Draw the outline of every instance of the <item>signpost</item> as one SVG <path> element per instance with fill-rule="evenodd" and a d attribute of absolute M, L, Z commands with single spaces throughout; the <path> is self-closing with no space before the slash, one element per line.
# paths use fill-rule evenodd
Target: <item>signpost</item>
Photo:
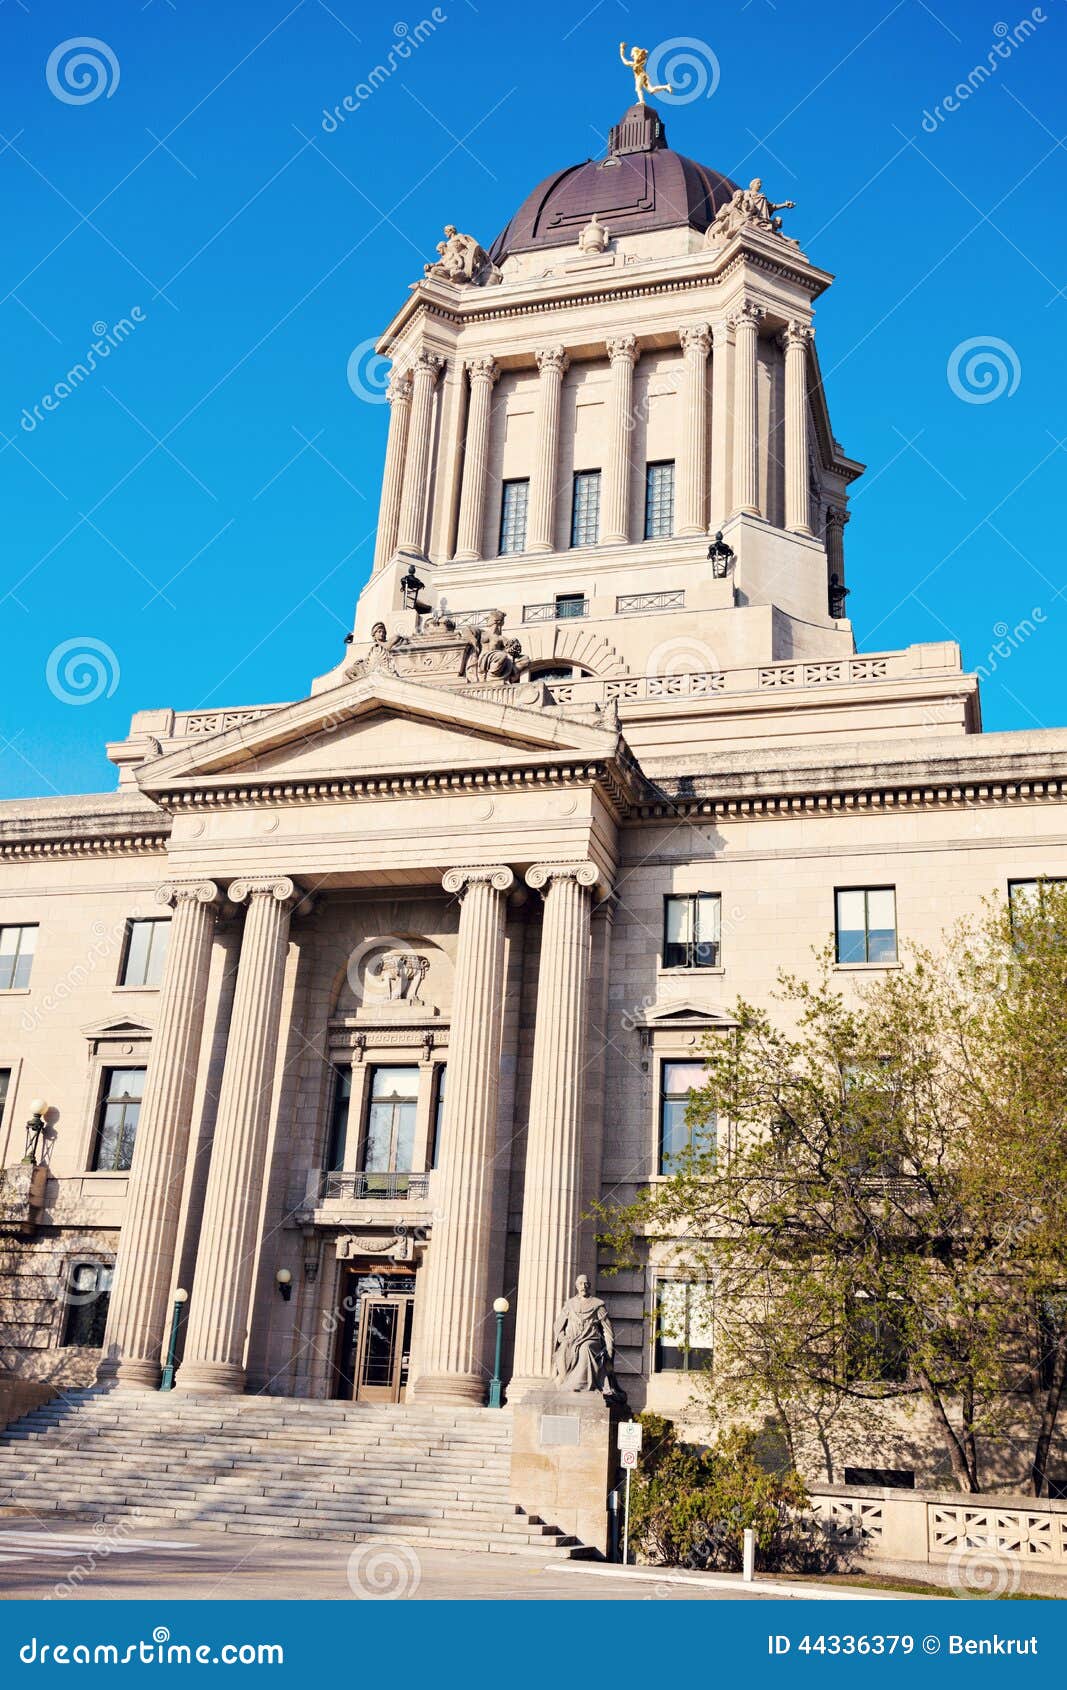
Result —
<path fill-rule="evenodd" d="M 642 1444 L 643 1429 L 639 1422 L 631 1420 L 619 1423 L 617 1435 L 618 1448 L 620 1452 L 621 1465 L 626 1475 L 624 1510 L 623 1545 L 623 1565 L 628 1564 L 628 1540 L 630 1509 L 630 1497 L 631 1475 L 638 1465 L 638 1457 Z"/>

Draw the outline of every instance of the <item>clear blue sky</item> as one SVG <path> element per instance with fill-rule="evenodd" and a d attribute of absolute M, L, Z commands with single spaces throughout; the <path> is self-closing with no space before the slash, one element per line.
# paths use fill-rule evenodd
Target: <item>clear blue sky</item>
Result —
<path fill-rule="evenodd" d="M 531 186 L 552 169 L 592 154 L 631 97 L 617 42 L 694 38 L 719 71 L 714 95 L 662 107 L 672 146 L 736 177 L 761 172 L 773 197 L 799 201 L 789 226 L 838 281 L 818 307 L 818 337 L 836 431 L 847 451 L 868 463 L 848 533 L 851 609 L 862 649 L 957 637 L 969 666 L 996 667 L 983 691 L 989 729 L 1063 723 L 1065 419 L 1062 388 L 1067 321 L 1062 90 L 1067 59 L 1065 0 L 1045 0 L 1037 27 L 940 123 L 933 110 L 1031 9 L 1018 0 L 998 10 L 966 0 L 756 0 L 660 6 L 445 0 L 420 46 L 331 134 L 321 121 L 434 8 L 419 0 L 382 7 L 339 0 L 5 1 L 0 10 L 3 99 L 3 343 L 0 794 L 103 790 L 114 783 L 102 751 L 138 707 L 247 704 L 298 697 L 338 656 L 370 558 L 387 407 L 357 399 L 345 379 L 350 353 L 388 322 L 449 220 L 489 242 Z M 85 88 L 45 72 L 54 47 L 88 35 L 108 45 L 110 93 L 84 101 Z M 115 654 L 96 701 L 70 705 L 55 651 L 87 637 Z M 947 374 L 957 347 L 994 338 L 999 369 L 985 366 L 987 404 L 962 399 Z M 100 332 L 127 317 L 134 329 L 70 395 L 33 414 Z M 1001 632 L 1040 610 L 1032 632 L 1006 658 L 990 655 Z"/>

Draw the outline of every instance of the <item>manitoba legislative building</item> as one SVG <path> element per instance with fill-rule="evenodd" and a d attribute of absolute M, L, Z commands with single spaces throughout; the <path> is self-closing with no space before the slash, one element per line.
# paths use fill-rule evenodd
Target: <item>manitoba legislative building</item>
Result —
<path fill-rule="evenodd" d="M 977 681 L 950 640 L 858 654 L 847 610 L 849 494 L 865 467 L 834 437 L 814 321 L 832 282 L 757 181 L 740 185 L 671 148 L 660 112 L 638 102 L 611 128 L 606 157 L 551 170 L 488 244 L 451 226 L 378 342 L 392 369 L 375 555 L 340 662 L 317 677 L 278 676 L 283 702 L 141 709 L 108 753 L 118 780 L 101 794 L 0 802 L 0 1369 L 37 1403 L 57 1392 L 71 1414 L 149 1426 L 209 1406 L 215 1427 L 259 1413 L 356 1425 L 361 1404 L 401 1425 L 485 1426 L 493 1463 L 525 1398 L 551 1386 L 558 1315 L 586 1275 L 588 1307 L 610 1316 L 615 1376 L 631 1408 L 684 1417 L 695 1367 L 714 1366 L 714 1311 L 646 1239 L 640 1270 L 604 1274 L 592 1205 L 627 1201 L 666 1173 L 687 1140 L 686 1107 L 708 1037 L 729 1026 L 736 998 L 767 1003 L 780 967 L 813 972 L 813 950 L 831 943 L 845 995 L 1014 884 L 1067 873 L 1067 733 L 982 733 Z M 933 1458 L 907 1430 L 894 1445 L 843 1452 L 845 1461 L 931 1478 Z"/>

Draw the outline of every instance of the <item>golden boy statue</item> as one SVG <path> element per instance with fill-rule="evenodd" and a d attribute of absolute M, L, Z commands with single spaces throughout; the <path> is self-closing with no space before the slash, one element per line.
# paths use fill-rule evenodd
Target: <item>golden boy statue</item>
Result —
<path fill-rule="evenodd" d="M 620 42 L 620 58 L 623 64 L 633 72 L 637 101 L 644 106 L 646 102 L 646 94 L 672 93 L 672 85 L 651 85 L 646 70 L 648 51 L 635 45 L 632 50 L 632 58 L 626 57 L 626 42 Z"/>

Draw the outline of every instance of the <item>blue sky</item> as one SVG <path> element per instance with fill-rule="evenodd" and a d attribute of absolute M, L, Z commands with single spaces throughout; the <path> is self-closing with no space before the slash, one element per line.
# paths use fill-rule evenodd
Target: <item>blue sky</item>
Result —
<path fill-rule="evenodd" d="M 1065 0 L 995 9 L 966 0 L 773 0 L 658 6 L 542 2 L 533 15 L 498 0 L 396 0 L 389 8 L 336 0 L 152 0 L 122 4 L 3 0 L 0 11 L 5 234 L 0 302 L 5 360 L 0 448 L 0 595 L 5 657 L 0 673 L 0 795 L 100 790 L 114 784 L 102 745 L 125 734 L 132 710 L 296 699 L 337 657 L 370 561 L 387 407 L 356 398 L 345 377 L 351 354 L 389 321 L 449 220 L 489 242 L 533 184 L 552 169 L 602 151 L 604 134 L 631 98 L 617 42 L 690 40 L 712 93 L 661 105 L 672 145 L 733 177 L 761 173 L 772 196 L 799 202 L 789 224 L 814 260 L 840 278 L 818 307 L 817 333 L 836 432 L 848 452 L 868 463 L 848 533 L 851 609 L 861 650 L 956 637 L 969 667 L 983 665 L 986 727 L 1027 728 L 1064 722 L 1060 688 L 1067 582 L 1060 533 L 1067 464 L 1061 370 L 1067 325 L 1062 90 L 1067 44 Z M 424 19 L 434 24 L 374 92 L 333 128 L 322 120 Z M 91 703 L 65 701 L 64 654 L 89 640 L 104 649 Z M 130 325 L 76 390 L 42 410 L 43 397 L 123 318 Z M 102 82 L 66 82 L 61 43 L 91 36 Z M 990 61 L 996 67 L 949 111 L 943 97 Z M 967 376 L 968 344 L 992 354 Z M 1034 632 L 1004 636 L 1029 617 Z"/>

